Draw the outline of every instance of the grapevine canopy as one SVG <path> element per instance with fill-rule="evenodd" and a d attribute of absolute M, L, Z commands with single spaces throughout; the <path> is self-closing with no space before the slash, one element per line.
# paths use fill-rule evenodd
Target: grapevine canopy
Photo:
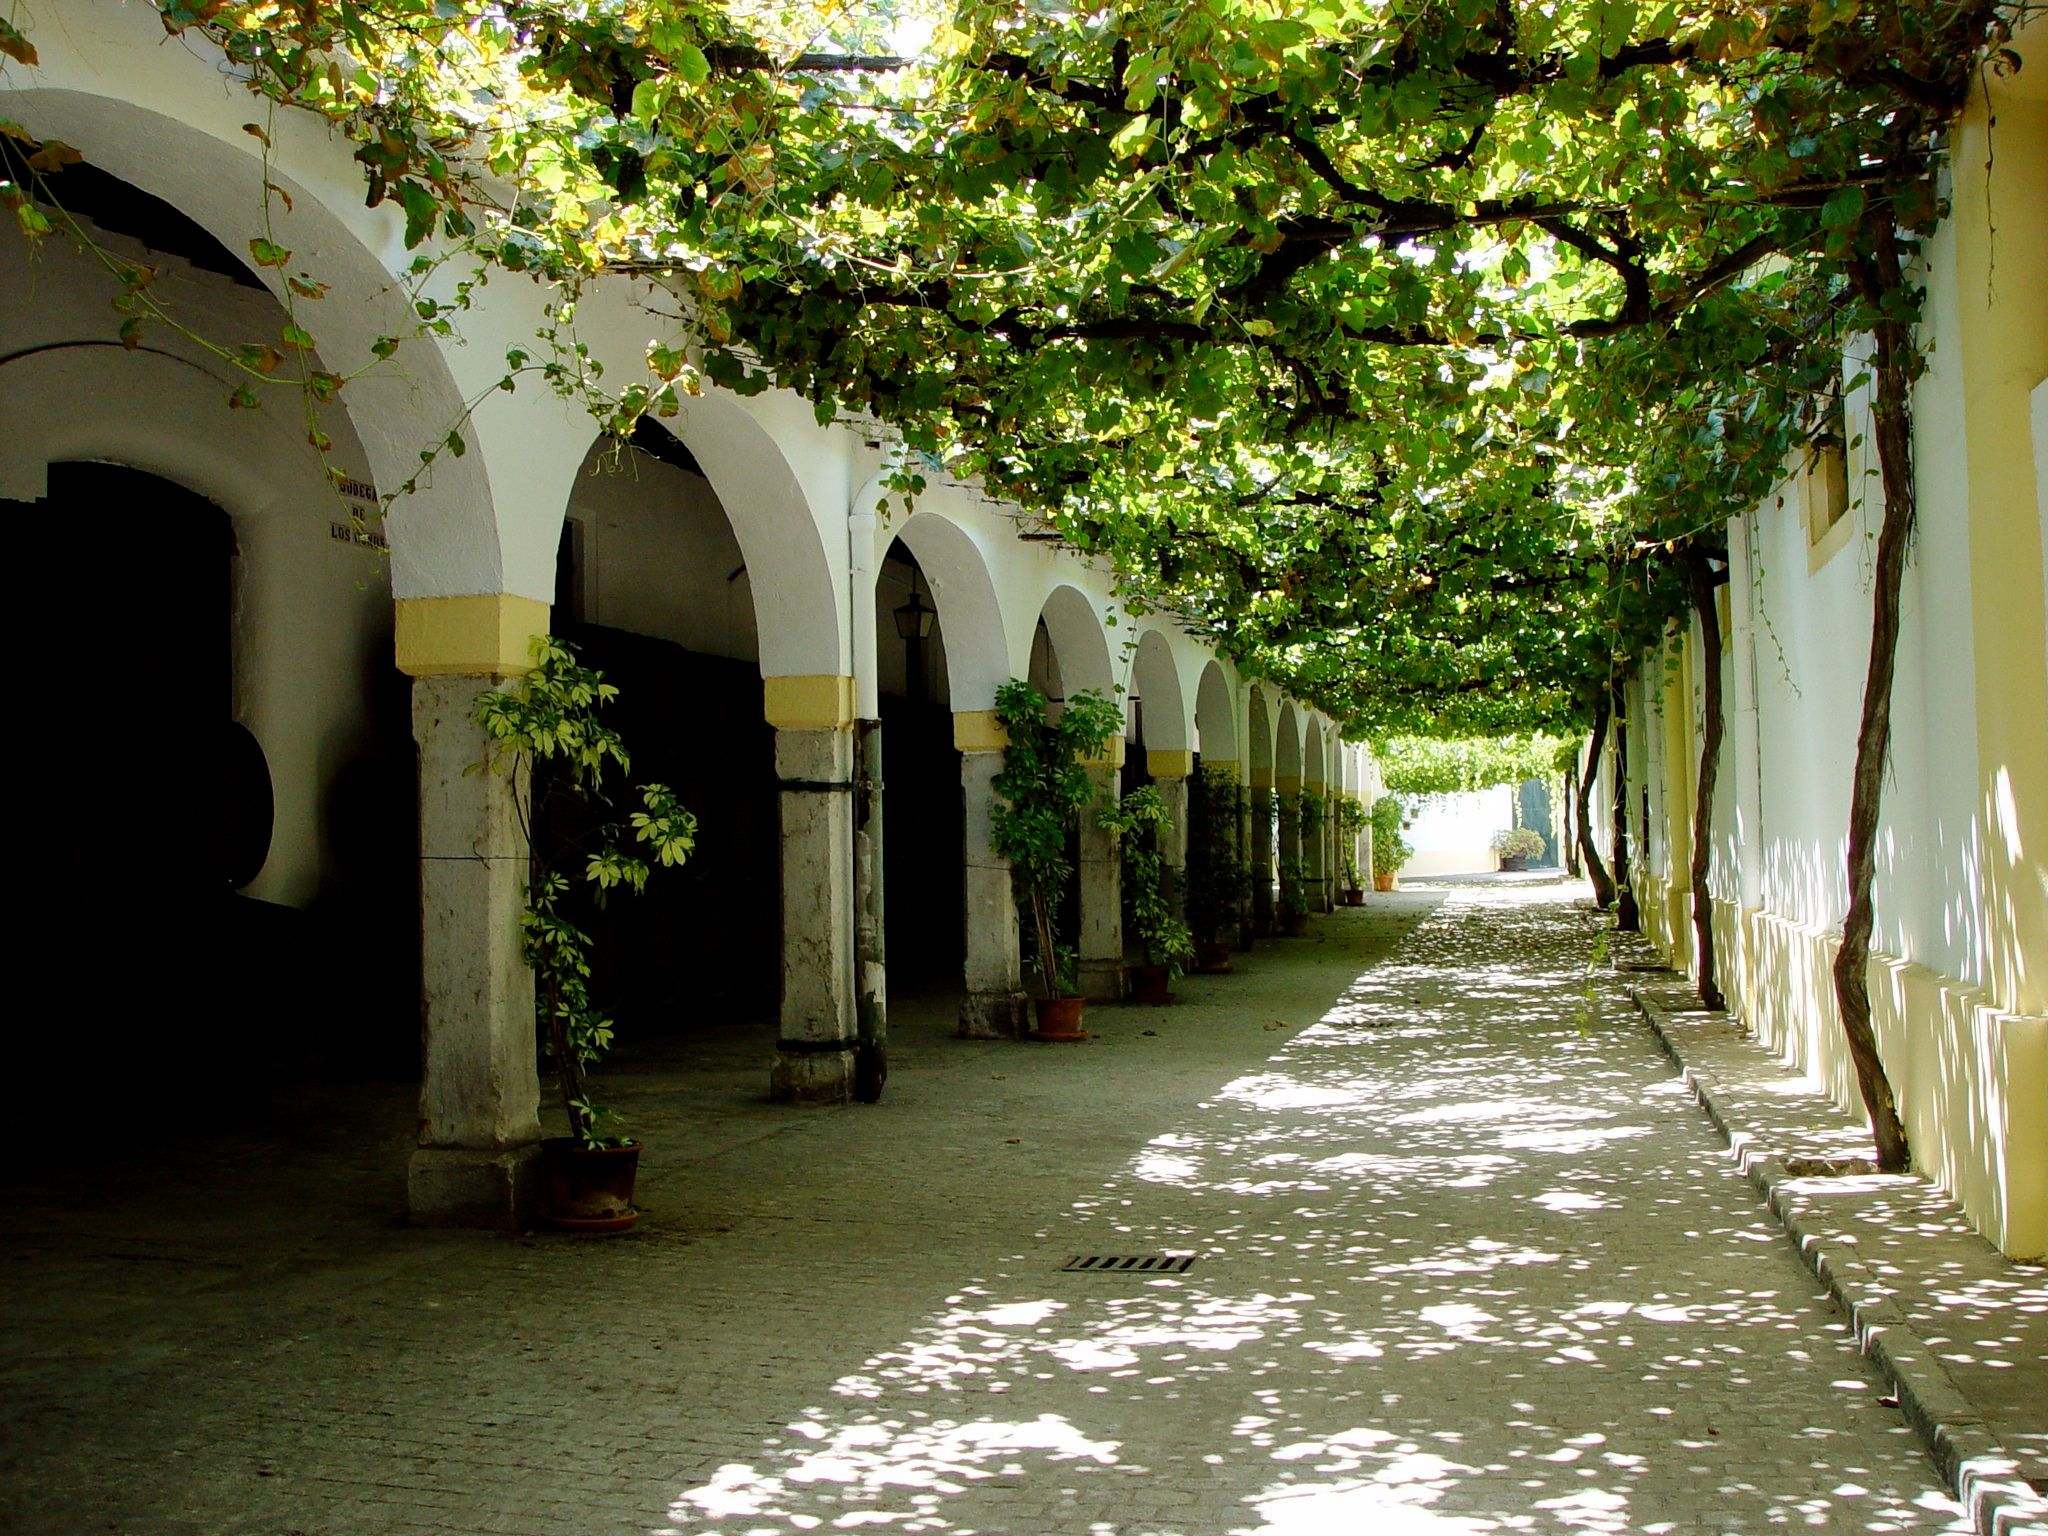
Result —
<path fill-rule="evenodd" d="M 1991 0 L 1132 0 L 1086 8 L 1026 0 L 773 5 L 680 0 L 157 0 L 167 29 L 210 37 L 277 103 L 325 115 L 356 141 L 370 200 L 395 202 L 421 252 L 577 286 L 616 272 L 657 276 L 683 301 L 639 380 L 595 380 L 558 361 L 549 376 L 622 431 L 642 412 L 673 413 L 704 378 L 744 392 L 786 384 L 835 411 L 887 420 L 910 446 L 901 492 L 936 470 L 981 481 L 1073 544 L 1113 560 L 1132 603 L 1163 610 L 1360 733 L 1562 730 L 1582 720 L 1618 662 L 1651 643 L 1687 600 L 1683 562 L 1717 557 L 1720 526 L 1764 493 L 1798 446 L 1830 427 L 1844 341 L 1914 295 L 1858 279 L 1873 244 L 1928 228 L 1945 130 L 1981 62 L 2010 68 L 2010 15 Z M 4 191 L 25 231 L 51 227 L 42 174 L 63 152 L 11 132 Z M 26 60 L 35 40 L 0 22 L 0 52 Z"/>

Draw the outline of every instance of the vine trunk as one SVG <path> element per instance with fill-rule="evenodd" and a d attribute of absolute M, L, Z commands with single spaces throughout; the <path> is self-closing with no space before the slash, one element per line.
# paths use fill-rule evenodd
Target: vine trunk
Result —
<path fill-rule="evenodd" d="M 1903 581 L 1917 509 L 1911 457 L 1911 338 L 1893 306 L 1904 290 L 1897 234 L 1888 208 L 1879 207 L 1863 223 L 1867 247 L 1851 265 L 1860 296 L 1881 315 L 1874 329 L 1874 434 L 1882 480 L 1883 511 L 1877 546 L 1871 644 L 1853 773 L 1846 857 L 1849 899 L 1833 976 L 1839 1015 L 1872 1127 L 1879 1169 L 1896 1173 L 1908 1167 L 1909 1147 L 1890 1084 L 1876 1046 L 1868 984 L 1869 949 L 1874 923 L 1874 867 L 1891 726 L 1890 714 Z"/>
<path fill-rule="evenodd" d="M 1721 580 L 1712 570 L 1706 553 L 1695 548 L 1688 553 L 1687 578 L 1692 604 L 1701 627 L 1702 649 L 1703 730 L 1694 809 L 1691 867 L 1692 906 L 1698 971 L 1697 992 L 1703 1007 L 1722 1011 L 1726 1004 L 1718 984 L 1709 873 L 1711 859 L 1712 813 L 1725 728 L 1721 667 L 1721 634 L 1716 590 Z"/>
<path fill-rule="evenodd" d="M 1609 708 L 1613 726 L 1615 759 L 1612 848 L 1613 874 L 1617 915 L 1616 930 L 1623 932 L 1640 932 L 1639 904 L 1632 886 L 1628 842 L 1627 722 L 1621 683 L 1611 684 Z"/>
<path fill-rule="evenodd" d="M 1587 876 L 1592 884 L 1596 906 L 1603 911 L 1614 904 L 1616 895 L 1614 883 L 1600 854 L 1593 834 L 1590 816 L 1591 795 L 1606 743 L 1611 707 L 1608 697 L 1604 694 L 1596 703 L 1585 771 L 1577 786 L 1577 839 Z"/>

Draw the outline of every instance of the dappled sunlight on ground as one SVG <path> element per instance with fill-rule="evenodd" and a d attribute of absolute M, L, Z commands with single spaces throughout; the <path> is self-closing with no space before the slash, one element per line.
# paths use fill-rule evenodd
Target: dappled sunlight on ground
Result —
<path fill-rule="evenodd" d="M 1388 961 L 1365 971 L 1318 1023 L 1161 1129 L 1118 1174 L 1075 1198 L 1066 1219 L 961 1283 L 910 1335 L 834 1381 L 750 1458 L 722 1464 L 676 1492 L 665 1531 L 697 1535 L 864 1529 L 937 1532 L 1418 1533 L 1778 1529 L 1935 1532 L 1968 1527 L 1781 1236 L 1701 1124 L 1610 980 L 1586 988 L 1583 931 L 1561 908 L 1569 888 L 1527 883 L 1465 886 Z M 1071 1253 L 1193 1253 L 1185 1275 L 1059 1273 Z"/>
<path fill-rule="evenodd" d="M 1994 1440 L 2037 1488 L 2048 1485 L 2048 1265 L 2010 1263 L 1968 1225 L 1952 1199 L 1922 1176 L 1875 1173 L 1873 1144 L 1867 1124 L 1836 1109 L 1810 1080 L 1785 1068 L 1726 1015 L 1699 1012 L 1688 995 L 1659 984 L 1646 990 L 1662 1009 L 1662 1028 L 1710 1088 L 1715 1107 L 1731 1126 L 1732 1144 L 1748 1165 L 1779 1158 L 1796 1174 L 1778 1185 L 1780 1204 L 1824 1247 L 1835 1270 L 1862 1304 L 1895 1304 Z"/>

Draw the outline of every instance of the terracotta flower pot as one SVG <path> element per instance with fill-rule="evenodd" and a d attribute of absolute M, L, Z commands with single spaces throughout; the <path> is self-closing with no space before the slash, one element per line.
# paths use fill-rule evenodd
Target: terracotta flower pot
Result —
<path fill-rule="evenodd" d="M 1172 1001 L 1170 989 L 1171 969 L 1164 965 L 1141 964 L 1131 967 L 1129 1001 L 1134 1004 L 1165 1005 Z"/>
<path fill-rule="evenodd" d="M 1085 1040 L 1087 1035 L 1082 1023 L 1086 1000 L 1077 996 L 1033 1000 L 1038 1025 L 1033 1034 L 1035 1039 L 1052 1042 L 1071 1042 Z"/>
<path fill-rule="evenodd" d="M 1283 914 L 1279 920 L 1282 934 L 1290 937 L 1304 935 L 1307 925 L 1307 913 L 1299 913 Z"/>
<path fill-rule="evenodd" d="M 1232 970 L 1231 945 L 1226 940 L 1198 939 L 1197 944 L 1197 971 L 1202 974 L 1223 974 Z"/>
<path fill-rule="evenodd" d="M 1517 872 L 1527 870 L 1527 857 L 1522 855 L 1502 855 L 1499 860 L 1499 869 L 1503 872 Z"/>
<path fill-rule="evenodd" d="M 1363 888 L 1353 887 L 1342 889 L 1341 898 L 1343 905 L 1351 907 L 1362 906 L 1364 893 Z"/>
<path fill-rule="evenodd" d="M 1396 889 L 1396 876 L 1392 873 L 1376 873 L 1374 877 L 1374 890 L 1381 892 L 1388 892 Z"/>
<path fill-rule="evenodd" d="M 641 1146 L 637 1143 L 597 1149 L 588 1148 L 572 1137 L 547 1138 L 542 1144 L 541 1217 L 545 1225 L 567 1231 L 602 1233 L 625 1231 L 636 1223 L 641 1213 L 632 1203 Z"/>

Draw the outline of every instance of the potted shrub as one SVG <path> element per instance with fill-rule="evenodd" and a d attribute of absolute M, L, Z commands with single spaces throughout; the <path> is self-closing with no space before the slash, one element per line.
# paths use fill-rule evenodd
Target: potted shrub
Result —
<path fill-rule="evenodd" d="M 1525 870 L 1531 858 L 1541 857 L 1545 849 L 1545 842 L 1541 834 L 1528 827 L 1513 827 L 1497 832 L 1492 839 L 1492 846 L 1498 857 L 1500 871 L 1508 872 Z"/>
<path fill-rule="evenodd" d="M 1355 799 L 1345 794 L 1336 801 L 1336 811 L 1340 833 L 1340 852 L 1343 882 L 1340 899 L 1348 906 L 1362 906 L 1364 893 L 1361 883 L 1357 849 L 1358 839 L 1366 824 L 1365 807 Z"/>
<path fill-rule="evenodd" d="M 1298 936 L 1305 932 L 1309 906 L 1306 884 L 1308 878 L 1305 863 L 1298 857 L 1284 862 L 1281 868 L 1278 919 L 1281 933 L 1287 936 Z"/>
<path fill-rule="evenodd" d="M 1040 1040 L 1072 1041 L 1086 1038 L 1082 1023 L 1085 1000 L 1077 996 L 1075 952 L 1059 942 L 1060 908 L 1072 866 L 1067 853 L 1068 836 L 1097 795 L 1083 759 L 1099 754 L 1123 726 L 1122 708 L 1097 692 L 1083 692 L 1067 700 L 1057 719 L 1051 718 L 1045 698 L 1027 682 L 1013 679 L 996 691 L 996 713 L 1007 734 L 1003 768 L 993 782 L 998 798 L 990 817 L 991 850 L 1010 863 L 1027 920 L 1026 934 L 1039 991 L 1034 1001 Z"/>
<path fill-rule="evenodd" d="M 1127 931 L 1140 942 L 1144 959 L 1132 972 L 1131 1002 L 1161 1005 L 1171 1001 L 1170 985 L 1195 952 L 1188 926 L 1174 909 L 1169 868 L 1159 846 L 1160 835 L 1172 825 L 1160 791 L 1148 785 L 1124 796 L 1116 808 L 1102 818 L 1118 839 L 1122 874 L 1122 894 Z"/>
<path fill-rule="evenodd" d="M 1190 845 L 1188 861 L 1188 925 L 1192 930 L 1198 970 L 1206 974 L 1224 973 L 1231 969 L 1231 952 L 1241 920 L 1245 882 L 1243 863 L 1237 848 L 1238 786 L 1234 772 L 1205 764 L 1197 770 L 1190 792 L 1199 798 L 1200 816 L 1190 818 L 1197 835 Z"/>
<path fill-rule="evenodd" d="M 1383 892 L 1395 889 L 1398 872 L 1412 854 L 1412 847 L 1401 834 L 1410 820 L 1408 808 L 1399 795 L 1387 794 L 1378 798 L 1370 809 L 1369 820 L 1373 831 L 1372 856 L 1375 889 Z"/>
<path fill-rule="evenodd" d="M 633 1198 L 640 1146 L 617 1131 L 617 1114 L 592 1100 L 588 1072 L 613 1044 L 615 1024 L 594 1003 L 589 989 L 591 940 L 578 921 L 580 907 L 602 907 L 612 891 L 643 891 L 652 866 L 677 867 L 694 851 L 697 820 L 663 784 L 643 783 L 636 791 L 640 808 L 621 818 L 608 781 L 631 770 L 621 737 L 601 722 L 600 713 L 618 694 L 564 642 L 542 635 L 533 641 L 533 670 L 478 699 L 474 716 L 490 743 L 480 770 L 507 773 L 530 850 L 526 902 L 521 917 L 524 959 L 535 976 L 537 1025 L 555 1076 L 569 1135 L 543 1141 L 543 1220 L 564 1230 L 623 1231 L 639 1219 Z"/>

